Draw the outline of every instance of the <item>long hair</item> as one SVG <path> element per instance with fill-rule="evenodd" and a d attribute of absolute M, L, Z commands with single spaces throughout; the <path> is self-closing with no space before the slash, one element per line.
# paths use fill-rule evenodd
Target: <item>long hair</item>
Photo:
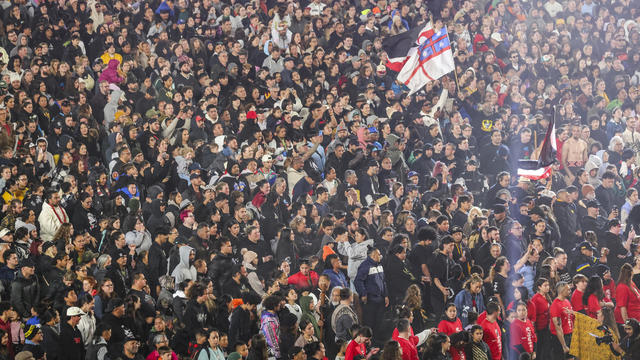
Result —
<path fill-rule="evenodd" d="M 604 297 L 604 293 L 602 280 L 598 275 L 594 275 L 590 277 L 590 278 L 582 298 L 583 305 L 588 306 L 588 300 L 591 295 L 595 295 L 598 300 L 602 300 Z"/>
<path fill-rule="evenodd" d="M 412 310 L 420 309 L 422 305 L 422 298 L 420 288 L 415 284 L 413 284 L 408 287 L 404 301 L 405 304 Z"/>
<path fill-rule="evenodd" d="M 536 292 L 539 292 L 540 287 L 546 282 L 548 282 L 550 281 L 545 278 L 540 277 L 537 281 L 536 279 L 535 286 Z M 549 295 L 548 293 L 544 295 L 544 296 L 549 303 L 551 303 L 551 298 L 550 300 Z"/>
<path fill-rule="evenodd" d="M 393 340 L 389 341 L 385 344 L 381 358 L 381 360 L 401 360 L 402 356 L 400 346 L 398 342 Z"/>
<path fill-rule="evenodd" d="M 633 273 L 633 269 L 631 265 L 628 263 L 626 263 L 621 267 L 618 279 L 617 284 L 624 284 L 628 286 L 630 289 L 631 285 L 631 281 Z"/>

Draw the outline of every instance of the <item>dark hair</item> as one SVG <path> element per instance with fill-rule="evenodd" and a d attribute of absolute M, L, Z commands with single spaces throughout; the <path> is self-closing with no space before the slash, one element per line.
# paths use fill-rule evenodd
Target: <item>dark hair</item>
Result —
<path fill-rule="evenodd" d="M 263 300 L 263 307 L 267 310 L 275 311 L 282 299 L 280 296 L 276 295 L 272 295 L 267 297 Z"/>
<path fill-rule="evenodd" d="M 604 293 L 602 280 L 598 275 L 594 275 L 590 277 L 583 295 L 582 299 L 583 305 L 588 306 L 588 300 L 591 295 L 595 295 L 598 300 L 602 300 L 605 295 Z"/>
<path fill-rule="evenodd" d="M 402 333 L 403 332 L 409 331 L 410 327 L 410 324 L 408 319 L 404 318 L 400 319 L 399 319 L 397 323 L 397 328 L 398 332 Z"/>

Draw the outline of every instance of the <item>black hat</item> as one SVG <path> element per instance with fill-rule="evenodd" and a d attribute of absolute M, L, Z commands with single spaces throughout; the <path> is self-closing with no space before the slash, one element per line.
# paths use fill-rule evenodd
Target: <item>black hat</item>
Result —
<path fill-rule="evenodd" d="M 115 309 L 119 307 L 124 305 L 124 301 L 121 299 L 117 297 L 110 299 L 106 308 L 106 312 L 109 313 L 113 311 Z"/>
<path fill-rule="evenodd" d="M 21 267 L 30 267 L 34 268 L 35 267 L 35 263 L 32 258 L 27 258 L 20 263 Z"/>
<path fill-rule="evenodd" d="M 56 244 L 52 241 L 45 241 L 42 245 L 42 253 L 45 253 L 50 247 L 54 247 L 55 245 Z"/>
<path fill-rule="evenodd" d="M 580 251 L 585 250 L 590 250 L 595 252 L 595 250 L 591 244 L 588 241 L 584 241 L 579 244 L 578 248 Z"/>
<path fill-rule="evenodd" d="M 458 233 L 458 232 L 462 233 L 463 231 L 461 227 L 456 225 L 451 228 L 450 232 L 453 236 L 454 233 Z"/>
<path fill-rule="evenodd" d="M 619 220 L 614 218 L 614 219 L 609 220 L 608 224 L 607 225 L 607 229 L 610 229 L 612 227 L 620 226 L 621 224 Z"/>
<path fill-rule="evenodd" d="M 598 264 L 595 269 L 597 274 L 602 278 L 603 278 L 606 273 L 609 272 L 610 272 L 610 268 L 606 265 L 604 264 Z"/>
<path fill-rule="evenodd" d="M 534 208 L 529 211 L 529 215 L 537 215 L 541 217 L 545 216 L 544 215 L 544 213 L 540 207 L 536 206 Z"/>
<path fill-rule="evenodd" d="M 599 208 L 599 205 L 597 201 L 595 200 L 589 200 L 591 201 L 587 201 L 585 204 L 587 208 Z"/>
<path fill-rule="evenodd" d="M 506 211 L 506 207 L 505 206 L 500 204 L 497 204 L 493 206 L 493 212 L 496 214 L 504 213 Z"/>

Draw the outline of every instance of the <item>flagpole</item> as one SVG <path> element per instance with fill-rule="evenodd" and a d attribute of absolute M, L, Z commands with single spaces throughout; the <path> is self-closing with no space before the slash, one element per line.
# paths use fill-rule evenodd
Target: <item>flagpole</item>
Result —
<path fill-rule="evenodd" d="M 457 92 L 460 93 L 459 78 L 458 80 L 457 68 L 455 64 L 455 56 L 454 59 L 454 70 L 453 68 Z M 430 21 L 434 29 L 435 29 L 435 24 L 433 21 L 433 16 L 431 12 L 432 11 L 429 11 L 429 15 Z M 447 33 L 447 39 L 449 39 L 449 43 L 451 43 L 448 34 L 448 30 Z M 443 22 L 443 26 L 447 26 L 444 24 Z"/>

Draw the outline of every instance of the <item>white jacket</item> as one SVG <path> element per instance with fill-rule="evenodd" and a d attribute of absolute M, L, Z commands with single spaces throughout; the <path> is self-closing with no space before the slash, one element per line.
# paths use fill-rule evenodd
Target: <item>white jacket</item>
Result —
<path fill-rule="evenodd" d="M 363 261 L 367 258 L 367 252 L 368 246 L 374 246 L 374 241 L 371 239 L 364 241 L 360 243 L 338 242 L 338 253 L 348 257 L 348 262 L 347 273 L 350 279 L 355 279 L 357 274 L 358 268 Z"/>
<path fill-rule="evenodd" d="M 45 202 L 42 206 L 42 209 L 39 215 L 38 220 L 40 227 L 40 234 L 43 241 L 52 241 L 55 234 L 62 224 L 64 222 L 69 222 L 70 220 L 65 210 L 60 206 L 56 206 L 55 210 L 49 203 Z"/>

